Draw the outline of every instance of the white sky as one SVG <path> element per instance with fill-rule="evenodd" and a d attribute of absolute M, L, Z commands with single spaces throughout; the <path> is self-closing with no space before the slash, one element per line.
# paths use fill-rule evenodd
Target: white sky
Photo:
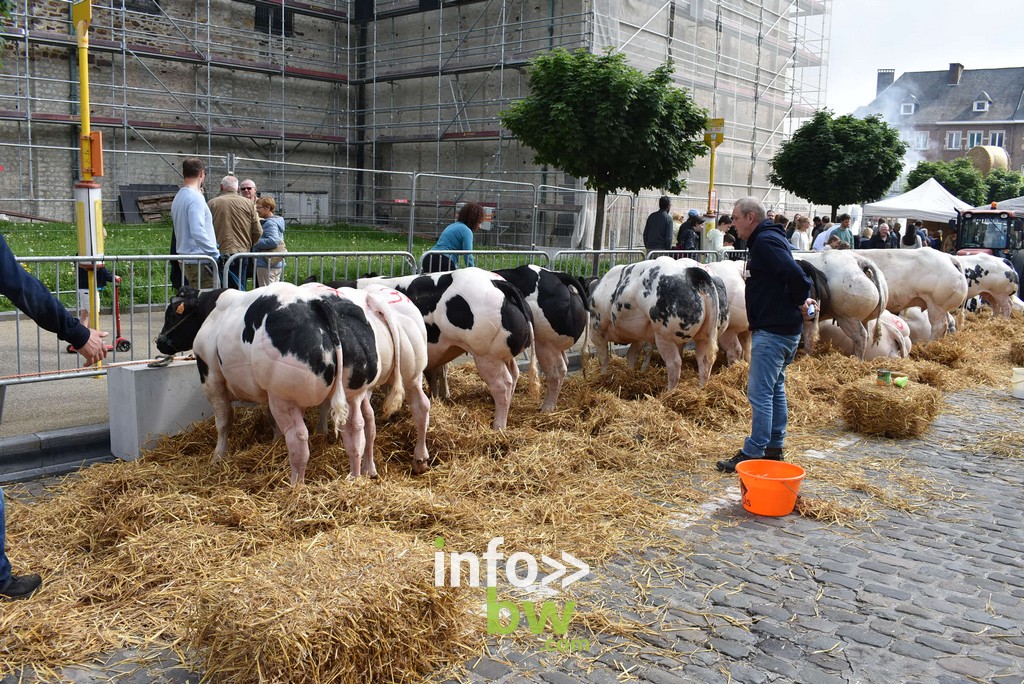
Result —
<path fill-rule="evenodd" d="M 833 0 L 827 100 L 826 105 L 838 115 L 851 113 L 855 108 L 868 104 L 875 96 L 877 69 L 894 68 L 896 79 L 905 72 L 946 71 L 950 62 L 960 62 L 966 69 L 1024 67 L 1024 43 L 1019 34 L 1019 26 L 1024 14 L 1024 2 L 1020 0 L 894 0 Z"/>

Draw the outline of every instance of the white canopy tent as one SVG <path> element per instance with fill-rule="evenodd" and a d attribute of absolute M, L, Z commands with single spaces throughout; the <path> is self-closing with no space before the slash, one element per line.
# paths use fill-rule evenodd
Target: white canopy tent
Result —
<path fill-rule="evenodd" d="M 962 211 L 974 208 L 952 194 L 933 178 L 929 179 L 917 187 L 901 195 L 877 202 L 864 205 L 864 215 L 883 217 L 897 217 L 945 223 L 956 218 L 956 210 Z"/>

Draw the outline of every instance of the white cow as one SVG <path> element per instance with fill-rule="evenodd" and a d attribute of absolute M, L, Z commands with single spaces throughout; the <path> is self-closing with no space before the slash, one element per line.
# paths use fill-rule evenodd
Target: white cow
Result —
<path fill-rule="evenodd" d="M 880 333 L 879 339 L 871 341 L 864 351 L 864 360 L 886 357 L 897 358 L 905 358 L 909 355 L 912 344 L 909 325 L 898 316 L 884 310 L 878 318 Z M 849 336 L 837 325 L 829 321 L 820 321 L 819 326 L 819 334 L 821 339 L 829 343 L 835 348 L 847 354 L 854 355 L 853 349 L 854 345 Z"/>
<path fill-rule="evenodd" d="M 727 294 L 729 311 L 728 326 L 718 339 L 719 347 L 726 353 L 726 364 L 730 365 L 740 359 L 749 361 L 751 336 L 745 302 L 745 281 L 743 276 L 744 262 L 736 260 L 725 260 L 706 264 L 707 268 L 715 275 L 722 279 Z"/>
<path fill-rule="evenodd" d="M 869 342 L 866 326 L 885 309 L 889 294 L 887 280 L 878 267 L 852 250 L 830 250 L 819 253 L 801 253 L 793 255 L 812 281 L 812 297 L 819 302 L 820 312 L 816 320 L 804 323 L 804 342 L 807 353 L 812 352 L 817 333 L 818 321 L 833 320 L 851 341 L 850 354 L 863 359 Z M 870 342 L 877 344 L 881 338 L 881 326 L 875 322 Z"/>
<path fill-rule="evenodd" d="M 1019 276 L 1010 261 L 986 253 L 971 253 L 954 257 L 960 264 L 968 284 L 967 298 L 980 297 L 992 306 L 994 312 L 997 316 L 1010 317 L 1012 310 L 1012 298 L 1017 294 L 1019 286 Z"/>
<path fill-rule="evenodd" d="M 425 357 L 425 339 L 412 327 L 400 323 L 389 305 L 376 295 L 352 292 L 347 295 L 325 287 L 300 287 L 287 283 L 277 283 L 248 292 L 217 290 L 201 292 L 184 287 L 170 303 L 156 347 L 166 355 L 193 348 L 205 396 L 213 406 L 218 434 L 213 462 L 225 457 L 233 419 L 232 400 L 266 403 L 288 446 L 292 485 L 302 484 L 309 456 L 308 433 L 304 421 L 305 409 L 320 404 L 322 413 L 329 411 L 342 431 L 353 477 L 376 474 L 372 458 L 373 415 L 366 413 L 369 391 L 385 383 L 392 385 L 383 407 L 386 415 L 397 409 L 414 378 L 399 377 L 408 368 L 412 377 L 423 371 L 402 359 L 404 350 L 416 359 Z M 415 458 L 425 464 L 426 407 L 413 410 L 418 436 Z"/>
<path fill-rule="evenodd" d="M 455 271 L 390 278 L 365 278 L 358 281 L 359 290 L 378 284 L 398 290 L 410 298 L 425 322 L 428 341 L 428 358 L 426 374 L 433 398 L 445 399 L 449 394 L 446 375 L 446 364 L 464 353 L 471 355 L 495 402 L 494 429 L 505 429 L 519 370 L 515 358 L 534 343 L 531 309 L 515 286 L 493 273 L 477 268 L 464 268 Z M 528 376 L 531 384 L 536 382 L 536 355 L 531 348 Z"/>
<path fill-rule="evenodd" d="M 932 341 L 931 332 L 931 324 L 926 312 L 919 307 L 909 307 L 900 312 L 899 316 L 908 325 L 911 340 L 913 345 L 922 345 Z M 952 314 L 947 313 L 947 332 L 951 333 L 956 331 L 956 320 Z"/>
<path fill-rule="evenodd" d="M 699 382 L 702 387 L 709 378 L 718 351 L 718 336 L 728 326 L 728 302 L 724 286 L 708 271 L 691 260 L 660 257 L 656 259 L 613 267 L 591 290 L 591 337 L 604 372 L 608 367 L 608 342 L 627 344 L 653 342 L 665 362 L 668 374 L 668 390 L 672 390 L 678 383 L 682 368 L 681 345 L 693 339 L 696 349 Z"/>
<path fill-rule="evenodd" d="M 908 307 L 919 306 L 926 311 L 931 325 L 931 339 L 938 339 L 947 333 L 947 312 L 952 312 L 961 306 L 967 295 L 967 282 L 960 265 L 953 256 L 934 249 L 882 249 L 858 250 L 857 254 L 865 256 L 875 263 L 884 274 L 889 287 L 888 310 L 896 314 Z"/>

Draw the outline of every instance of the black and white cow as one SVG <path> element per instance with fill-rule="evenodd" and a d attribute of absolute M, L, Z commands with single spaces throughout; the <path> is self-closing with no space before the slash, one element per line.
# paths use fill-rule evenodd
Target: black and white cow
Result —
<path fill-rule="evenodd" d="M 384 299 L 371 293 L 345 293 L 325 287 L 300 287 L 287 283 L 277 283 L 247 292 L 232 290 L 197 291 L 186 287 L 170 302 L 156 348 L 168 355 L 190 349 L 194 351 L 203 390 L 214 410 L 218 436 L 213 462 L 225 457 L 233 418 L 232 399 L 266 404 L 288 446 L 292 485 L 303 483 L 309 452 L 304 410 L 319 404 L 342 430 L 353 476 L 376 474 L 372 459 L 373 413 L 367 413 L 369 391 L 384 383 L 392 384 L 384 405 L 385 415 L 399 408 L 407 387 L 415 384 L 420 373 L 402 358 L 404 352 L 425 359 L 425 339 L 406 323 L 402 324 Z M 411 396 L 418 435 L 415 458 L 420 469 L 427 459 L 425 437 L 429 406 Z M 409 368 L 411 377 L 402 376 Z"/>
<path fill-rule="evenodd" d="M 977 297 L 990 304 L 996 316 L 1010 317 L 1013 309 L 1012 298 L 1017 294 L 1019 286 L 1019 277 L 1012 263 L 1008 260 L 985 253 L 960 254 L 954 257 L 960 264 L 967 280 L 968 288 L 966 299 Z"/>
<path fill-rule="evenodd" d="M 446 272 L 390 278 L 367 278 L 358 280 L 358 288 L 364 289 L 375 284 L 393 288 L 408 296 L 419 310 L 426 325 L 428 341 L 428 360 L 426 374 L 433 398 L 449 397 L 445 365 L 464 353 L 471 355 L 495 402 L 494 430 L 506 428 L 511 401 L 519 374 L 516 357 L 534 343 L 532 310 L 515 286 L 491 272 L 472 267 Z M 532 384 L 536 382 L 536 355 L 531 352 L 528 376 Z"/>
<path fill-rule="evenodd" d="M 571 348 L 586 331 L 588 321 L 587 296 L 581 281 L 571 274 L 553 271 L 533 265 L 524 265 L 516 268 L 496 270 L 495 273 L 506 279 L 520 291 L 532 312 L 538 365 L 545 376 L 546 394 L 540 410 L 545 413 L 554 410 L 568 367 L 567 350 Z"/>
<path fill-rule="evenodd" d="M 708 380 L 718 352 L 718 337 L 728 326 L 729 306 L 725 287 L 721 280 L 692 260 L 661 257 L 657 259 L 613 267 L 591 290 L 591 337 L 604 372 L 608 367 L 608 342 L 630 344 L 635 362 L 634 343 L 653 342 L 664 360 L 668 373 L 668 391 L 678 384 L 682 366 L 681 345 L 693 339 L 696 349 L 699 383 L 703 387 Z"/>

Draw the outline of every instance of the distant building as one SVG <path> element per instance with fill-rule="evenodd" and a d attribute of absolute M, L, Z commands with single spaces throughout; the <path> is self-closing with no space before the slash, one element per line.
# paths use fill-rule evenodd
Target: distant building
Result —
<path fill-rule="evenodd" d="M 1022 170 L 1024 155 L 1024 67 L 966 70 L 960 63 L 951 63 L 947 71 L 907 72 L 894 80 L 895 72 L 891 69 L 878 69 L 876 98 L 869 104 L 854 111 L 854 116 L 881 115 L 886 122 L 900 130 L 901 136 L 908 144 L 908 171 L 918 161 L 948 161 L 965 156 L 968 150 L 978 146 L 991 146 L 1004 149 L 1008 157 L 1010 170 Z"/>

